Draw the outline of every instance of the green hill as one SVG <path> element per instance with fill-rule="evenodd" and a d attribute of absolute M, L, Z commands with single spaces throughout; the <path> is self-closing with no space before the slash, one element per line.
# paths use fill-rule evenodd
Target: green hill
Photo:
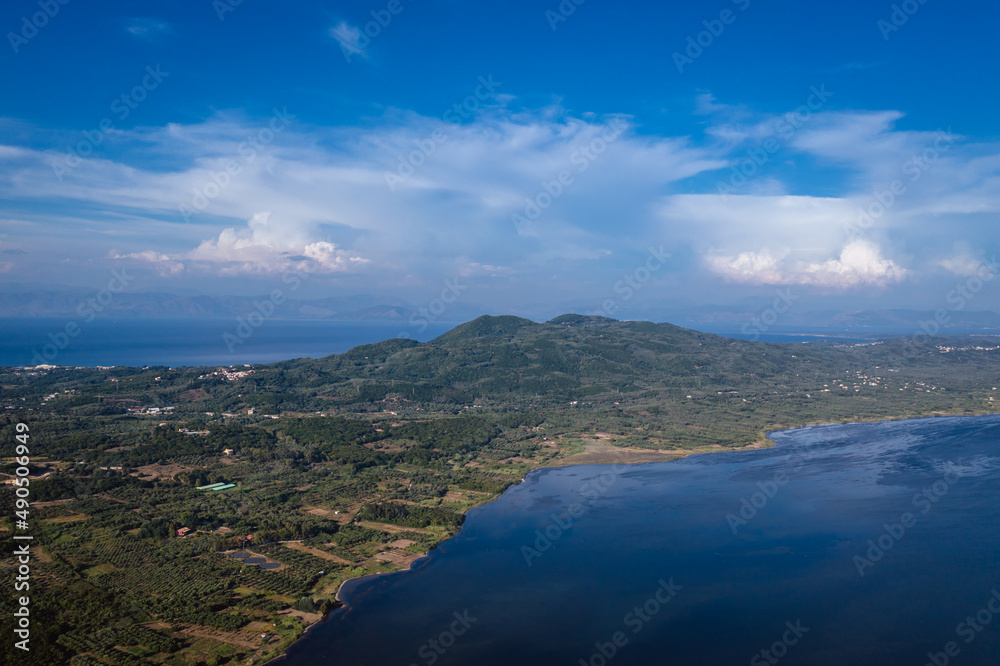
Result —
<path fill-rule="evenodd" d="M 100 663 L 197 663 L 207 660 L 204 640 L 177 627 L 235 630 L 263 620 L 278 632 L 277 642 L 251 649 L 243 641 L 222 639 L 211 648 L 219 663 L 265 662 L 305 629 L 288 608 L 331 608 L 341 583 L 358 575 L 398 570 L 401 556 L 426 551 L 459 529 L 464 511 L 491 498 L 538 466 L 572 462 L 666 460 L 689 454 L 766 444 L 766 430 L 818 422 L 996 412 L 1000 346 L 990 338 L 911 338 L 864 345 L 770 344 L 729 339 L 668 325 L 566 314 L 543 324 L 513 317 L 480 317 L 425 344 L 399 338 L 355 348 L 341 355 L 237 368 L 1 369 L 0 438 L 17 443 L 19 422 L 30 428 L 32 541 L 48 559 L 33 559 L 32 572 L 42 589 L 32 599 L 34 645 L 29 664 Z M 15 497 L 0 494 L 0 543 L 13 548 Z M 281 571 L 261 571 L 221 553 L 245 548 L 282 564 Z M 402 538 L 414 545 L 390 562 L 379 556 Z M 213 494 L 196 488 L 214 483 L 235 484 L 230 490 Z M 12 480 L 18 464 L 11 457 L 0 468 Z M 0 630 L 12 632 L 12 621 L 0 616 Z M 252 549 L 241 537 L 254 535 Z M 13 568 L 3 581 L 12 586 Z"/>

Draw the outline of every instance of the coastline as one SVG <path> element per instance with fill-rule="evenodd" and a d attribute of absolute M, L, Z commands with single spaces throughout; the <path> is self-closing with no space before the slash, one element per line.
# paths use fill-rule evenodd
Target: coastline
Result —
<path fill-rule="evenodd" d="M 951 413 L 938 411 L 927 414 L 893 416 L 889 417 L 843 421 L 827 421 L 821 420 L 789 426 L 777 424 L 765 430 L 763 439 L 744 447 L 728 449 L 721 448 L 709 450 L 689 450 L 670 458 L 658 460 L 609 460 L 602 462 L 574 462 L 570 460 L 581 453 L 572 453 L 561 459 L 552 459 L 529 470 L 520 482 L 512 484 L 502 492 L 491 498 L 468 508 L 462 515 L 466 515 L 473 510 L 497 500 L 512 488 L 524 482 L 528 476 L 540 470 L 585 465 L 609 465 L 614 464 L 637 465 L 655 462 L 671 462 L 694 456 L 715 453 L 733 453 L 773 448 L 778 445 L 769 435 L 810 427 L 890 422 L 948 417 L 971 417 L 999 415 L 996 411 L 968 413 Z M 265 662 L 261 662 L 262 666 L 276 666 L 286 658 L 288 649 L 300 641 L 314 628 L 329 620 L 332 614 L 339 611 L 346 611 L 348 604 L 341 596 L 347 583 L 379 576 L 387 576 L 410 572 L 416 563 L 430 556 L 431 550 L 420 555 L 405 567 L 395 571 L 366 574 L 342 581 L 334 597 L 342 605 L 327 612 L 321 619 L 310 625 L 283 648 L 279 654 Z M 463 525 L 455 534 L 437 543 L 443 543 L 452 539 L 461 533 Z M 634 449 L 619 448 L 618 451 L 629 451 Z M 681 452 L 671 451 L 668 455 Z"/>

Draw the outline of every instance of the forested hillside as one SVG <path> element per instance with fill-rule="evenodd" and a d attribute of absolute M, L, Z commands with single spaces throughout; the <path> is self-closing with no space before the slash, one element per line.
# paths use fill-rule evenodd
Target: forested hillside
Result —
<path fill-rule="evenodd" d="M 25 664 L 258 663 L 274 655 L 335 604 L 341 582 L 368 573 L 399 570 L 459 529 L 467 509 L 489 500 L 539 466 L 560 463 L 596 446 L 679 454 L 764 445 L 766 430 L 818 422 L 996 411 L 995 387 L 1000 384 L 1000 343 L 993 338 L 943 339 L 909 338 L 864 345 L 778 345 L 726 339 L 673 326 L 568 315 L 543 324 L 513 317 L 481 317 L 425 344 L 394 339 L 325 358 L 226 368 L 2 368 L 0 435 L 11 453 L 22 425 L 28 429 L 30 506 L 17 507 L 12 485 L 0 497 L 0 541 L 12 552 L 16 510 L 25 510 L 31 536 L 32 652 L 17 658 Z M 0 473 L 12 484 L 23 464 L 7 453 Z M 16 571 L 7 557 L 2 574 L 11 590 Z M 4 616 L 0 628 L 10 636 L 12 618 Z M 10 640 L 1 653 L 12 660 Z"/>

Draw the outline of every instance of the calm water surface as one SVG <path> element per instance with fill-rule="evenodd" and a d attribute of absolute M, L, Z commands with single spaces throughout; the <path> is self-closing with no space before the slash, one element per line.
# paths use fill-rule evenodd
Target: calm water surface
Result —
<path fill-rule="evenodd" d="M 1000 583 L 1000 416 L 809 427 L 771 435 L 779 445 L 769 450 L 699 456 L 675 462 L 628 466 L 581 466 L 537 471 L 496 501 L 471 511 L 461 532 L 409 571 L 354 581 L 344 588 L 348 603 L 291 649 L 286 665 L 398 665 L 769 664 L 762 650 L 785 665 L 922 664 L 954 642 L 950 664 L 1000 665 L 1000 614 L 994 619 L 989 604 Z"/>
<path fill-rule="evenodd" d="M 223 335 L 237 336 L 237 321 L 232 319 L 96 319 L 91 322 L 53 318 L 0 318 L 0 366 L 22 366 L 42 363 L 67 366 L 136 366 L 165 365 L 170 367 L 264 363 L 306 357 L 317 358 L 346 351 L 353 347 L 399 337 L 410 337 L 425 342 L 451 329 L 455 324 L 431 323 L 421 332 L 403 322 L 366 322 L 312 321 L 267 319 L 242 342 L 227 344 Z M 66 323 L 77 324 L 73 338 L 65 335 Z"/>

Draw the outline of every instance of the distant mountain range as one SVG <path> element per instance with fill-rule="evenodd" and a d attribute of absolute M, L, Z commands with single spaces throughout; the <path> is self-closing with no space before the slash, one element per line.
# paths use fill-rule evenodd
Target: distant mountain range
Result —
<path fill-rule="evenodd" d="M 174 318 L 226 318 L 242 316 L 258 310 L 259 304 L 270 299 L 265 295 L 253 297 L 231 296 L 180 295 L 161 292 L 117 293 L 104 307 L 99 316 L 111 317 Z M 288 300 L 275 305 L 276 316 L 289 319 L 318 319 L 352 321 L 408 321 L 411 316 L 419 315 L 417 309 L 404 301 L 363 296 L 350 296 L 308 300 Z M 94 298 L 94 292 L 89 290 L 53 290 L 0 293 L 0 317 L 48 317 L 75 316 L 79 314 L 78 308 L 86 307 L 87 298 Z M 456 319 L 465 318 L 466 312 L 455 312 Z"/>
<path fill-rule="evenodd" d="M 935 312 L 909 309 L 863 309 L 848 311 L 824 310 L 797 310 L 793 309 L 779 315 L 763 332 L 780 333 L 792 331 L 806 333 L 818 331 L 864 334 L 893 333 L 908 332 L 919 329 L 922 323 L 935 321 Z M 738 332 L 744 325 L 766 318 L 763 311 L 739 307 L 723 308 L 709 306 L 670 312 L 666 320 L 681 325 L 702 330 Z M 947 322 L 942 328 L 960 332 L 991 331 L 1000 330 L 1000 313 L 989 311 L 947 311 Z"/>
<path fill-rule="evenodd" d="M 934 312 L 906 309 L 806 310 L 793 307 L 768 323 L 765 309 L 756 303 L 730 306 L 668 307 L 642 310 L 641 318 L 719 333 L 738 333 L 750 326 L 752 331 L 763 333 L 817 333 L 850 335 L 897 334 L 919 329 L 922 322 L 934 320 Z M 236 318 L 254 311 L 269 297 L 185 295 L 153 291 L 116 293 L 99 314 L 104 317 L 145 318 Z M 406 323 L 422 319 L 420 308 L 403 300 L 369 295 L 356 295 L 314 299 L 288 300 L 276 306 L 276 316 L 285 319 L 388 322 Z M 53 287 L 39 290 L 13 288 L 0 294 L 0 317 L 48 317 L 79 316 L 79 308 L 96 295 L 93 290 Z M 942 329 L 963 333 L 1000 331 L 1000 314 L 992 311 L 948 311 L 950 321 Z M 454 303 L 431 321 L 460 322 L 488 313 L 489 309 L 481 305 Z M 542 312 L 524 312 L 528 317 L 546 319 Z M 767 323 L 765 327 L 755 328 L 751 323 L 762 318 Z M 623 319 L 637 318 L 630 313 L 621 315 Z"/>

